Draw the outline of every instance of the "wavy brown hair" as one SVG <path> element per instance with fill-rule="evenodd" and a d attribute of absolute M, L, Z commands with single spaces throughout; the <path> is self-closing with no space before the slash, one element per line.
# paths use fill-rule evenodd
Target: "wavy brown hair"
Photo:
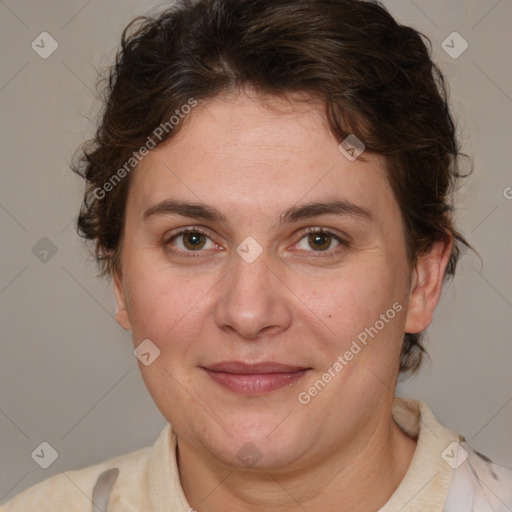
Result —
<path fill-rule="evenodd" d="M 71 168 L 86 180 L 86 191 L 77 224 L 79 235 L 95 242 L 95 255 L 102 275 L 111 275 L 119 269 L 126 199 L 131 180 L 128 172 L 110 188 L 113 176 L 146 142 L 155 129 L 191 100 L 208 99 L 249 85 L 263 94 L 278 95 L 299 92 L 322 102 L 330 129 L 339 142 L 352 133 L 365 143 L 366 151 L 384 156 L 388 178 L 403 215 L 407 254 L 411 269 L 435 241 L 453 239 L 453 249 L 444 279 L 454 275 L 462 246 L 471 247 L 453 225 L 452 195 L 457 179 L 463 176 L 459 171 L 460 147 L 447 99 L 447 87 L 440 69 L 431 61 L 428 38 L 414 29 L 397 23 L 380 2 L 349 0 L 181 0 L 157 15 L 137 17 L 125 28 L 115 62 L 98 84 L 105 83 L 102 95 L 103 107 L 95 136 L 83 146 Z M 402 375 L 417 372 L 425 352 L 421 333 L 405 333 L 400 365 Z M 175 135 L 184 123 L 179 123 L 157 142 L 162 142 Z"/>

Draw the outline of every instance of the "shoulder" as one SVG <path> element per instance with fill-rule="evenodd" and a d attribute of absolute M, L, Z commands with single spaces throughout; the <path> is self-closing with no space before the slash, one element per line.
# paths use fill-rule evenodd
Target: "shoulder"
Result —
<path fill-rule="evenodd" d="M 462 438 L 459 446 L 458 463 L 453 470 L 453 475 L 445 507 L 445 512 L 458 512 L 464 510 L 464 512 L 507 512 L 512 509 L 512 469 L 499 464 L 474 449 Z"/>
<path fill-rule="evenodd" d="M 90 512 L 92 508 L 92 493 L 98 477 L 105 471 L 115 467 L 119 469 L 119 476 L 116 482 L 116 487 L 126 486 L 132 490 L 138 485 L 142 485 L 150 456 L 152 447 L 147 447 L 136 451 L 113 458 L 92 466 L 56 474 L 28 488 L 0 507 L 0 512 L 65 512 Z"/>

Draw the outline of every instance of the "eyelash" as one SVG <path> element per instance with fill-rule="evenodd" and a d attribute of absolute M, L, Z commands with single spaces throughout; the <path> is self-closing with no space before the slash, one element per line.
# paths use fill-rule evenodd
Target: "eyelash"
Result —
<path fill-rule="evenodd" d="M 317 233 L 331 236 L 335 241 L 339 242 L 340 246 L 342 246 L 334 250 L 314 251 L 306 251 L 314 253 L 314 257 L 332 257 L 348 247 L 350 245 L 348 241 L 343 239 L 331 231 L 323 228 L 316 227 L 312 228 L 306 228 L 303 233 L 299 241 L 303 239 L 307 235 Z M 186 257 L 199 257 L 199 253 L 204 252 L 203 250 L 191 251 L 183 251 L 169 248 L 172 241 L 181 236 L 188 233 L 194 233 L 201 234 L 210 239 L 209 233 L 205 230 L 199 227 L 195 227 L 191 226 L 180 230 L 172 235 L 172 236 L 165 241 L 165 245 L 170 252 L 180 255 L 186 254 Z"/>

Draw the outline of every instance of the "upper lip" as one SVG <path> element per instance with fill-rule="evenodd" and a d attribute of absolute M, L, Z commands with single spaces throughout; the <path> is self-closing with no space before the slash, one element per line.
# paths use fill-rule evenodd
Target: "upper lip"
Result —
<path fill-rule="evenodd" d="M 289 365 L 271 361 L 252 364 L 236 361 L 227 361 L 212 364 L 204 367 L 208 370 L 236 374 L 259 374 L 282 373 L 292 373 L 308 369 L 305 367 Z"/>

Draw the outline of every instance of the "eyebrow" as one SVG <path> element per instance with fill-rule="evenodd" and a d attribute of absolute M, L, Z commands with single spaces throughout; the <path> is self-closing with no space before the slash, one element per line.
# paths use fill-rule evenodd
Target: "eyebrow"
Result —
<path fill-rule="evenodd" d="M 312 202 L 300 205 L 295 205 L 285 210 L 278 219 L 277 226 L 323 215 L 349 216 L 369 220 L 373 220 L 373 215 L 368 209 L 346 200 L 334 200 L 325 202 Z M 199 203 L 189 202 L 171 199 L 167 199 L 149 208 L 143 215 L 143 219 L 147 220 L 153 217 L 161 215 L 178 215 L 207 221 L 218 222 L 227 226 L 230 224 L 225 215 L 220 211 L 214 207 Z"/>

